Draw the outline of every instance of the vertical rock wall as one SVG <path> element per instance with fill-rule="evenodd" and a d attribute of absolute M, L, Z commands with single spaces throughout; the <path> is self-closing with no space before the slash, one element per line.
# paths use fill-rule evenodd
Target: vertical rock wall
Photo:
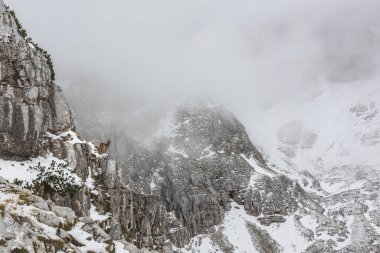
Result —
<path fill-rule="evenodd" d="M 74 123 L 71 111 L 65 100 L 61 89 L 52 82 L 51 77 L 51 72 L 46 58 L 41 51 L 32 44 L 27 42 L 20 34 L 14 17 L 6 9 L 3 3 L 0 1 L 0 157 L 10 159 L 21 159 L 39 155 L 43 153 L 42 144 L 42 136 L 48 131 L 55 133 L 59 133 L 70 129 L 74 129 Z"/>

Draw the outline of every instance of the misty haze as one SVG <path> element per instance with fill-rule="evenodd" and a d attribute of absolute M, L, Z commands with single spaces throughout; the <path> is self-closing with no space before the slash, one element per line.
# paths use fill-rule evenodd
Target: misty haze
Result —
<path fill-rule="evenodd" d="M 376 0 L 242 1 L 211 0 L 177 1 L 83 0 L 79 1 L 23 0 L 0 0 L 0 252 L 85 252 L 240 253 L 347 253 L 380 252 L 380 2 Z"/>

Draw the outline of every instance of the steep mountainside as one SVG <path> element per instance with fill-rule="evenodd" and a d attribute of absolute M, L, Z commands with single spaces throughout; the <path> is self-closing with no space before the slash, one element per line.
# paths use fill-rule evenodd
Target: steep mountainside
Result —
<path fill-rule="evenodd" d="M 0 156 L 9 158 L 18 159 L 26 158 L 40 153 L 44 150 L 41 138 L 48 131 L 55 133 L 74 127 L 74 123 L 71 116 L 71 112 L 64 100 L 62 91 L 59 87 L 52 84 L 51 75 L 51 70 L 48 64 L 48 59 L 44 56 L 43 52 L 35 47 L 32 43 L 28 42 L 21 36 L 20 31 L 14 18 L 10 13 L 6 11 L 4 6 L 1 2 L 0 7 L 1 19 L 0 36 L 0 60 L 1 64 L 0 69 L 1 73 L 0 80 L 0 110 L 1 123 L 0 140 L 2 144 Z"/>
<path fill-rule="evenodd" d="M 124 133 L 117 139 L 119 165 L 108 155 L 100 151 L 94 144 L 82 140 L 76 132 L 71 110 L 65 101 L 61 90 L 53 81 L 52 65 L 48 54 L 27 38 L 15 17 L 0 0 L 0 226 L 0 252 L 248 252 L 380 252 L 380 241 L 379 183 L 370 181 L 360 190 L 343 191 L 329 195 L 311 173 L 285 173 L 288 167 L 269 165 L 251 141 L 244 127 L 235 116 L 222 107 L 207 102 L 193 101 L 181 105 L 169 112 L 159 129 L 146 141 L 142 142 Z M 305 148 L 311 146 L 317 137 L 310 133 L 301 142 Z M 286 142 L 292 135 L 286 131 L 278 137 Z M 283 148 L 284 154 L 293 152 Z"/>
<path fill-rule="evenodd" d="M 256 115 L 255 119 L 263 124 L 252 124 L 249 128 L 252 135 L 270 161 L 285 169 L 300 171 L 307 170 L 319 176 L 328 178 L 330 173 L 342 172 L 341 180 L 345 180 L 352 176 L 350 183 L 361 181 L 361 177 L 355 177 L 355 172 L 361 173 L 362 179 L 369 180 L 375 178 L 380 164 L 380 159 L 378 155 L 380 151 L 379 127 L 380 123 L 379 110 L 380 89 L 377 81 L 358 81 L 349 83 L 327 84 L 322 88 L 314 91 L 310 94 L 304 94 L 291 100 L 276 104 Z M 347 190 L 347 186 L 341 181 L 342 190 Z"/>

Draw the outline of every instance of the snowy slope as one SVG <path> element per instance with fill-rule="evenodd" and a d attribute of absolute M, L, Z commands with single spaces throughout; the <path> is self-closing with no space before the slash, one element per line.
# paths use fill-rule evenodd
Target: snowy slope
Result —
<path fill-rule="evenodd" d="M 252 123 L 245 122 L 251 138 L 271 165 L 296 180 L 305 190 L 326 196 L 319 200 L 325 211 L 318 213 L 301 209 L 292 215 L 284 216 L 286 222 L 274 223 L 266 226 L 257 221 L 261 218 L 248 215 L 242 207 L 232 201 L 230 210 L 226 213 L 223 224 L 216 227 L 214 232 L 194 238 L 187 247 L 182 248 L 180 252 L 235 252 L 239 253 L 250 252 L 324 252 L 334 250 L 333 252 L 378 252 L 380 240 L 379 204 L 378 187 L 380 180 L 380 85 L 374 81 L 368 82 L 363 81 L 343 84 L 327 84 L 317 90 L 310 91 L 306 94 L 301 92 L 290 99 L 272 104 L 269 108 L 252 114 Z M 278 246 L 268 250 L 259 248 L 266 244 L 258 239 L 263 237 L 269 244 Z M 249 224 L 254 224 L 257 228 L 253 234 Z M 319 179 L 321 184 L 316 183 L 312 188 L 313 180 Z M 308 171 L 313 175 L 303 172 Z"/>
<path fill-rule="evenodd" d="M 373 179 L 373 170 L 380 169 L 380 118 L 379 114 L 380 106 L 380 87 L 379 82 L 362 82 L 327 84 L 322 87 L 307 94 L 302 92 L 289 100 L 276 103 L 270 107 L 255 114 L 252 124 L 248 122 L 247 127 L 252 139 L 269 161 L 281 168 L 290 171 L 309 171 L 316 175 L 329 175 L 334 174 L 336 178 L 343 177 L 341 187 L 329 188 L 329 184 L 325 185 L 326 189 L 333 192 L 342 187 L 346 187 L 345 181 L 355 180 L 357 187 L 361 185 L 356 175 L 359 170 L 363 180 Z"/>
<path fill-rule="evenodd" d="M 285 217 L 286 221 L 279 223 L 273 223 L 269 225 L 264 225 L 259 222 L 259 218 L 247 214 L 242 206 L 235 202 L 231 202 L 231 209 L 226 214 L 223 222 L 208 234 L 200 235 L 192 239 L 190 243 L 183 248 L 175 248 L 182 253 L 201 253 L 205 252 L 214 253 L 218 252 L 249 253 L 264 252 L 277 253 L 281 252 L 288 253 L 313 252 L 352 252 L 347 250 L 354 248 L 359 252 L 379 252 L 380 248 L 380 228 L 377 220 L 380 216 L 378 209 L 380 201 L 376 200 L 365 200 L 368 196 L 362 195 L 363 199 L 354 201 L 348 193 L 347 200 L 338 195 L 333 196 L 325 205 L 325 211 L 324 215 L 314 213 L 306 214 L 301 211 Z"/>
<path fill-rule="evenodd" d="M 209 235 L 201 235 L 196 237 L 185 247 L 178 251 L 185 253 L 219 252 L 230 248 L 228 252 L 243 253 L 270 252 L 285 252 L 289 253 L 296 252 L 303 252 L 311 242 L 307 237 L 303 235 L 300 229 L 298 229 L 297 224 L 293 215 L 286 217 L 285 223 L 278 223 L 267 226 L 262 225 L 258 222 L 256 217 L 251 216 L 246 213 L 243 206 L 239 206 L 236 202 L 232 202 L 230 211 L 226 213 L 224 223 L 216 228 L 216 233 Z M 272 246 L 271 251 L 263 251 L 262 247 L 264 243 L 260 239 L 265 241 Z M 257 227 L 254 233 L 249 226 Z"/>
<path fill-rule="evenodd" d="M 89 229 L 88 219 L 81 217 L 76 217 L 74 211 L 69 208 L 57 206 L 50 201 L 46 201 L 40 197 L 34 195 L 28 190 L 22 189 L 17 186 L 9 184 L 0 177 L 0 237 L 1 245 L 0 252 L 37 252 L 36 249 L 40 252 L 97 252 L 101 253 L 110 252 L 109 247 L 109 243 L 113 244 L 114 253 L 128 253 L 129 251 L 125 249 L 126 245 L 124 243 L 116 241 L 103 241 L 99 242 L 98 234 L 95 236 L 94 232 Z"/>

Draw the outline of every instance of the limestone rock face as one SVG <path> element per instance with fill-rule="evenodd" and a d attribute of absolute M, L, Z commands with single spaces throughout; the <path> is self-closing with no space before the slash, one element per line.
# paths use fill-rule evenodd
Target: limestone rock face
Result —
<path fill-rule="evenodd" d="M 48 65 L 47 60 L 43 53 L 32 44 L 27 42 L 19 33 L 16 24 L 15 19 L 1 2 L 0 6 L 0 141 L 1 145 L 0 154 L 3 158 L 15 159 L 26 158 L 37 155 L 43 152 L 41 138 L 47 131 L 58 133 L 74 128 L 74 123 L 70 109 L 65 100 L 61 89 L 52 82 L 51 77 L 51 71 Z"/>
<path fill-rule="evenodd" d="M 327 196 L 318 180 L 308 172 L 301 172 L 298 180 L 282 174 L 275 168 L 268 165 L 251 141 L 242 124 L 229 112 L 222 107 L 201 101 L 192 101 L 179 106 L 173 110 L 156 134 L 149 139 L 149 145 L 122 133 L 116 141 L 120 148 L 117 152 L 118 163 L 107 154 L 99 154 L 93 144 L 82 140 L 75 131 L 75 125 L 70 107 L 66 103 L 61 89 L 52 82 L 51 68 L 44 52 L 22 37 L 16 24 L 15 19 L 0 0 L 0 160 L 27 160 L 32 157 L 49 155 L 67 163 L 83 184 L 82 188 L 73 195 L 68 196 L 43 188 L 37 196 L 0 178 L 0 252 L 20 251 L 43 252 L 113 252 L 117 246 L 133 252 L 177 252 L 183 249 L 187 252 L 197 252 L 202 243 L 212 245 L 216 252 L 239 252 L 240 235 L 247 233 L 242 246 L 252 245 L 245 251 L 275 252 L 379 252 L 380 238 L 378 231 L 380 223 L 379 183 L 375 181 L 364 186 L 363 190 L 349 190 Z M 289 233 L 294 234 L 294 243 L 290 244 L 283 236 Z M 91 249 L 95 245 L 98 251 Z"/>
<path fill-rule="evenodd" d="M 124 242 L 114 242 L 107 233 L 89 218 L 78 218 L 70 208 L 58 206 L 34 195 L 28 191 L 7 183 L 4 179 L 0 178 L 0 252 L 34 252 L 38 253 L 51 252 L 85 252 L 89 251 L 98 252 L 113 252 L 116 245 L 127 248 L 134 246 Z M 41 209 L 37 206 L 45 206 L 49 209 Z M 134 250 L 130 252 L 135 252 L 138 250 Z"/>
<path fill-rule="evenodd" d="M 313 195 L 309 195 L 295 182 L 271 169 L 250 140 L 243 126 L 232 114 L 221 107 L 205 102 L 197 101 L 183 104 L 170 113 L 164 124 L 164 130 L 158 129 L 159 134 L 146 146 L 128 137 L 125 141 L 128 145 L 124 158 L 120 157 L 123 166 L 118 166 L 114 169 L 103 170 L 103 178 L 99 181 L 108 192 L 111 212 L 121 225 L 123 230 L 141 246 L 148 247 L 163 247 L 163 242 L 168 238 L 176 247 L 183 247 L 195 236 L 209 232 L 216 225 L 222 224 L 226 213 L 230 208 L 230 202 L 235 201 L 244 206 L 247 213 L 256 216 L 263 215 L 262 222 L 266 224 L 285 222 L 285 217 L 297 211 L 300 206 L 307 207 L 318 212 L 323 212 L 323 208 L 318 205 Z M 142 220 L 142 236 L 138 236 L 136 220 Z"/>

